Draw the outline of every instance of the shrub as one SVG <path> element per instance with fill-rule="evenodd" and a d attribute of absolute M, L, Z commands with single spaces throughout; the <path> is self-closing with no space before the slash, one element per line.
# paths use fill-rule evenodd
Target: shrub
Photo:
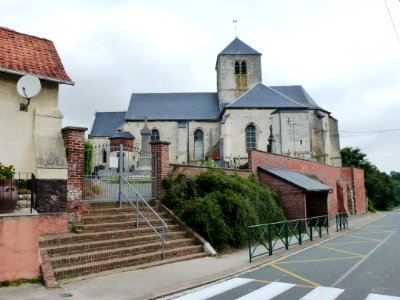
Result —
<path fill-rule="evenodd" d="M 177 214 L 184 222 L 202 235 L 217 249 L 223 249 L 227 244 L 237 248 L 247 243 L 247 226 L 257 224 L 285 220 L 282 210 L 278 205 L 276 194 L 271 190 L 257 181 L 254 176 L 246 179 L 236 175 L 230 177 L 220 170 L 212 170 L 191 178 L 181 173 L 163 181 L 165 192 L 163 203 Z"/>

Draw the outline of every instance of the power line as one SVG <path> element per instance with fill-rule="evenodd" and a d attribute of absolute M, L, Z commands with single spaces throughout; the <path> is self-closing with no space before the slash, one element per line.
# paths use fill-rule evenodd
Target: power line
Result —
<path fill-rule="evenodd" d="M 400 131 L 400 129 L 387 129 L 383 130 L 379 130 L 365 131 L 351 131 L 339 130 L 339 132 L 347 133 L 358 134 L 362 134 L 379 133 L 383 133 L 387 132 Z"/>
<path fill-rule="evenodd" d="M 388 6 L 386 0 L 384 0 L 385 4 L 386 7 L 390 18 L 392 24 L 396 34 L 398 40 L 400 43 L 400 38 L 395 25 L 392 17 Z"/>

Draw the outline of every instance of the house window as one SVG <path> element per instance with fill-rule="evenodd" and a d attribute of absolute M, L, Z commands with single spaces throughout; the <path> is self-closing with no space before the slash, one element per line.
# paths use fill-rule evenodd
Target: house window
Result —
<path fill-rule="evenodd" d="M 254 125 L 248 125 L 246 128 L 245 132 L 246 136 L 246 147 L 247 151 L 251 149 L 256 149 L 256 130 Z"/>
<path fill-rule="evenodd" d="M 153 129 L 151 135 L 151 141 L 160 141 L 160 137 L 159 132 L 157 129 Z"/>
<path fill-rule="evenodd" d="M 243 61 L 241 63 L 241 74 L 246 74 L 247 72 L 247 68 L 246 63 L 247 62 Z"/>
<path fill-rule="evenodd" d="M 194 133 L 194 156 L 195 160 L 203 160 L 204 158 L 204 136 L 203 132 L 199 129 L 197 129 Z"/>
<path fill-rule="evenodd" d="M 235 64 L 235 74 L 240 74 L 240 65 L 238 61 L 236 61 Z"/>

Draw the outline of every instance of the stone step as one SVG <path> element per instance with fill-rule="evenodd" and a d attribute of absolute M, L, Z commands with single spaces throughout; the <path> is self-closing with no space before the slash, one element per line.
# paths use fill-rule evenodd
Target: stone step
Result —
<path fill-rule="evenodd" d="M 189 246 L 191 247 L 186 247 L 169 250 L 166 251 L 166 259 L 161 261 L 162 250 L 150 253 L 146 253 L 124 258 L 117 258 L 106 261 L 98 262 L 93 262 L 81 265 L 59 268 L 54 270 L 54 274 L 58 280 L 71 278 L 100 272 L 110 270 L 132 266 L 142 265 L 154 262 L 158 262 L 161 264 L 183 260 L 193 259 L 208 256 L 208 254 L 203 252 L 201 246 Z"/>
<path fill-rule="evenodd" d="M 135 212 L 135 208 L 131 206 L 125 206 L 118 208 L 119 207 L 105 208 L 86 208 L 82 209 L 81 213 L 85 216 L 88 215 L 98 215 L 105 214 L 110 215 L 108 214 L 127 213 L 133 213 Z M 143 212 L 151 212 L 150 208 L 148 207 L 140 206 L 140 211 Z M 162 213 L 162 211 L 154 207 L 150 207 L 158 213 Z"/>
<path fill-rule="evenodd" d="M 84 210 L 97 209 L 106 209 L 119 208 L 119 204 L 118 201 L 108 202 L 110 201 L 107 201 L 103 202 L 84 202 L 82 206 L 83 211 Z M 124 208 L 132 208 L 132 205 L 128 202 L 122 202 L 121 207 Z M 139 202 L 140 207 L 146 207 L 148 206 L 144 203 L 140 201 Z M 155 208 L 153 207 L 152 207 L 153 209 Z"/>
<path fill-rule="evenodd" d="M 136 219 L 136 213 L 130 212 L 116 212 L 118 213 L 107 214 L 109 215 L 104 214 L 94 215 L 96 214 L 85 215 L 83 216 L 82 221 L 83 224 L 95 224 L 107 222 L 124 221 L 135 221 Z M 155 214 L 152 212 L 146 211 L 144 212 L 140 212 L 148 219 L 152 219 L 156 218 Z M 158 213 L 158 215 L 163 219 L 165 219 L 169 216 L 165 213 Z M 139 213 L 139 218 L 143 218 L 142 217 Z"/>
<path fill-rule="evenodd" d="M 136 222 L 134 218 L 133 220 L 129 221 L 113 222 L 94 224 L 82 224 L 81 228 L 85 232 L 97 232 L 114 230 L 127 229 L 134 229 L 136 226 Z M 148 219 L 148 222 L 154 227 L 158 227 L 162 224 L 160 220 L 158 219 Z M 144 226 L 148 226 L 147 222 L 142 218 L 140 218 L 139 221 L 139 228 Z M 164 222 L 168 224 L 172 224 L 173 223 L 173 219 L 164 219 Z"/>
<path fill-rule="evenodd" d="M 87 253 L 82 253 L 70 255 L 51 256 L 50 259 L 54 269 L 85 264 L 92 262 L 97 262 L 101 261 L 105 263 L 116 258 L 133 257 L 143 253 L 157 253 L 157 251 L 162 249 L 162 245 L 161 241 L 155 241 L 157 242 L 148 243 L 144 245 L 139 245 L 130 247 L 110 249 L 98 251 L 94 251 Z M 196 250 L 202 251 L 202 245 L 193 245 L 193 239 L 187 238 L 185 239 L 181 239 L 169 241 L 166 242 L 166 250 L 173 251 L 176 249 L 188 248 L 194 251 Z"/>
<path fill-rule="evenodd" d="M 100 240 L 90 241 L 83 243 L 73 243 L 61 245 L 52 246 L 48 247 L 41 247 L 45 249 L 50 256 L 55 255 L 67 255 L 78 253 L 82 253 L 92 251 L 96 251 L 121 247 L 128 247 L 138 245 L 142 245 L 147 243 L 151 243 L 155 241 L 159 241 L 161 239 L 154 233 L 152 234 L 142 235 L 138 235 L 133 237 L 123 238 L 118 238 L 105 240 L 101 239 Z M 167 241 L 186 238 L 186 233 L 178 231 L 179 232 L 168 232 L 167 237 Z"/>
<path fill-rule="evenodd" d="M 74 233 L 70 233 L 57 235 L 50 235 L 41 237 L 40 242 L 40 248 L 76 243 L 83 243 L 91 241 L 100 240 L 106 240 L 118 238 L 134 237 L 139 235 L 154 234 L 154 230 L 148 226 L 143 226 L 136 229 L 110 230 L 99 232 L 86 232 L 78 234 Z M 181 226 L 176 224 L 168 224 L 168 233 L 176 232 L 181 230 Z M 163 229 L 160 225 L 154 228 L 159 232 Z"/>

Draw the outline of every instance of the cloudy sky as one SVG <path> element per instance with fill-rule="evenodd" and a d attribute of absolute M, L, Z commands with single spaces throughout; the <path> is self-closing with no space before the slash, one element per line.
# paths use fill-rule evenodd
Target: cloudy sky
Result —
<path fill-rule="evenodd" d="M 216 92 L 215 62 L 217 54 L 235 38 L 235 29 L 232 20 L 237 19 L 237 34 L 240 39 L 262 53 L 263 83 L 267 85 L 302 85 L 319 105 L 330 111 L 338 119 L 341 133 L 341 147 L 347 146 L 358 147 L 383 171 L 400 170 L 399 148 L 400 144 L 400 43 L 386 7 L 384 0 L 239 0 L 179 0 L 79 0 L 1 0 L 0 25 L 22 32 L 52 40 L 55 44 L 67 72 L 76 84 L 72 86 L 61 85 L 60 96 L 60 108 L 64 115 L 63 126 L 81 126 L 91 128 L 95 111 L 116 111 L 127 110 L 131 92 Z M 400 0 L 386 0 L 395 26 L 400 35 Z"/>

